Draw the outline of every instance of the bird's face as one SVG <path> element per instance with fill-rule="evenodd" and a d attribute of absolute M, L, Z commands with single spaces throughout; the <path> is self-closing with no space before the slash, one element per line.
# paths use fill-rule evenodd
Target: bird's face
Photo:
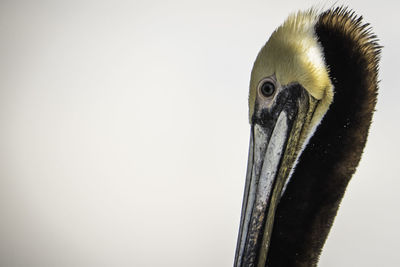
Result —
<path fill-rule="evenodd" d="M 277 206 L 293 171 L 297 160 L 303 148 L 326 112 L 333 98 L 333 88 L 323 56 L 323 51 L 315 35 L 314 27 L 317 19 L 314 10 L 293 15 L 280 27 L 273 33 L 269 40 L 259 53 L 253 67 L 250 85 L 249 104 L 249 112 L 251 127 L 251 133 L 247 173 L 241 220 L 235 262 L 235 266 L 265 266 Z"/>

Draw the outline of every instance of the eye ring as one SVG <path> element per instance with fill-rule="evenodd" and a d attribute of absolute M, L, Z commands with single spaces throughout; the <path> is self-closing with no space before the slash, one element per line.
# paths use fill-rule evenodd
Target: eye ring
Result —
<path fill-rule="evenodd" d="M 269 79 L 268 79 L 261 81 L 261 82 L 259 86 L 259 91 L 262 96 L 266 98 L 269 98 L 274 95 L 275 91 L 276 91 L 276 87 L 274 82 Z"/>

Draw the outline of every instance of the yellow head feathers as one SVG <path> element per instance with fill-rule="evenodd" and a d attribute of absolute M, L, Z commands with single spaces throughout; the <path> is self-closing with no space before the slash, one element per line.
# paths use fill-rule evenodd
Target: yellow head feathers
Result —
<path fill-rule="evenodd" d="M 316 117 L 320 120 L 327 110 L 333 98 L 333 86 L 330 80 L 328 70 L 324 60 L 323 51 L 321 46 L 318 42 L 315 32 L 315 25 L 318 20 L 318 16 L 314 9 L 293 14 L 273 33 L 268 41 L 259 53 L 253 67 L 250 84 L 249 105 L 249 110 L 250 120 L 253 114 L 255 103 L 257 86 L 262 79 L 274 74 L 281 85 L 285 85 L 296 82 L 300 84 L 308 91 L 310 95 L 321 101 L 316 110 Z M 319 124 L 315 120 L 312 125 Z"/>

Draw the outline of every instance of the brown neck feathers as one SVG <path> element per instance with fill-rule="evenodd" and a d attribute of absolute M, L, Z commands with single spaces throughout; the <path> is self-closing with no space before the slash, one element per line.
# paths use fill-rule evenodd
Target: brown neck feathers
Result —
<path fill-rule="evenodd" d="M 377 78 L 380 47 L 377 43 L 376 36 L 372 34 L 368 24 L 363 24 L 362 19 L 346 8 L 338 8 L 322 13 L 315 28 L 319 41 L 323 47 L 326 63 L 329 68 L 331 80 L 334 86 L 334 100 L 315 133 L 304 150 L 284 194 L 281 199 L 277 211 L 266 266 L 274 267 L 283 266 L 316 266 L 322 249 L 337 212 L 339 205 L 349 181 L 354 173 L 359 162 L 366 142 L 376 101 L 378 84 Z"/>

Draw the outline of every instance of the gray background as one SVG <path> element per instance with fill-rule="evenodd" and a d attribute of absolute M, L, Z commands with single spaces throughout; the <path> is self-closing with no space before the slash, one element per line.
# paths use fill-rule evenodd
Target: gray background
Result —
<path fill-rule="evenodd" d="M 247 116 L 247 99 L 250 71 L 257 53 L 272 32 L 291 12 L 314 5 L 329 8 L 334 2 L 294 1 L 3 1 L 0 7 L 0 267 L 39 267 L 114 266 L 232 266 L 236 242 L 244 183 L 249 135 Z M 371 23 L 384 48 L 381 64 L 379 101 L 365 152 L 357 172 L 350 184 L 321 257 L 320 266 L 397 266 L 400 217 L 398 213 L 399 194 L 398 163 L 399 102 L 398 77 L 399 64 L 398 5 L 391 1 L 347 1 L 336 3 L 349 5 Z"/>

